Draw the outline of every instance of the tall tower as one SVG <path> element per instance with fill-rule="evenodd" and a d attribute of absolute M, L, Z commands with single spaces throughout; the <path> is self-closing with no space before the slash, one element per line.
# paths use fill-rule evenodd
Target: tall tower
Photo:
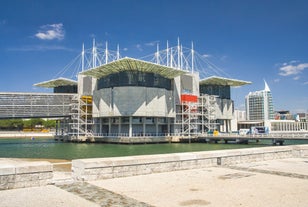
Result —
<path fill-rule="evenodd" d="M 274 114 L 272 96 L 270 89 L 268 85 L 264 79 L 265 89 L 260 91 L 250 92 L 245 98 L 246 112 L 247 120 L 265 120 L 263 121 L 274 119 Z"/>

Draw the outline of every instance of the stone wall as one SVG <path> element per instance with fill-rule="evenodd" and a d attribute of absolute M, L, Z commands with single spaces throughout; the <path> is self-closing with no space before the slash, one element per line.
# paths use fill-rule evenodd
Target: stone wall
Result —
<path fill-rule="evenodd" d="M 47 162 L 30 162 L 16 161 L 8 159 L 0 159 L 0 190 L 12 189 L 17 188 L 21 188 L 39 186 L 43 186 L 49 184 L 53 176 L 53 167 L 51 163 Z"/>
<path fill-rule="evenodd" d="M 296 146 L 269 147 L 257 148 L 251 148 L 231 150 L 208 151 L 204 152 L 177 153 L 171 154 L 151 155 L 108 158 L 83 159 L 77 160 L 73 160 L 72 163 L 73 178 L 77 181 L 84 181 L 115 178 L 155 173 L 201 168 L 217 166 L 224 166 L 242 163 L 253 162 L 277 159 L 308 156 L 308 145 L 300 145 Z"/>

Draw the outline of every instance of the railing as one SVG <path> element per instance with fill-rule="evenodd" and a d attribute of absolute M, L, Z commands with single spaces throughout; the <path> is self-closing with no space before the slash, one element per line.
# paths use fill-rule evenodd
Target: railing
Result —
<path fill-rule="evenodd" d="M 132 133 L 132 136 L 130 137 L 167 137 L 176 136 L 180 136 L 180 133 Z M 92 134 L 96 137 L 115 137 L 113 138 L 125 137 L 129 138 L 129 133 L 94 133 Z"/>
<path fill-rule="evenodd" d="M 295 132 L 290 133 L 279 133 L 261 134 L 251 134 L 243 135 L 232 133 L 219 133 L 218 135 L 208 134 L 200 134 L 199 137 L 210 137 L 215 139 L 215 138 L 219 139 L 220 138 L 229 138 L 248 139 L 280 139 L 278 138 L 285 139 L 307 139 L 308 141 L 308 132 Z"/>

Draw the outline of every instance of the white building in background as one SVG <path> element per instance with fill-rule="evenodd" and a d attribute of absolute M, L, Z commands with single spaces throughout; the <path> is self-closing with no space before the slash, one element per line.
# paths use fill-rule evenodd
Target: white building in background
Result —
<path fill-rule="evenodd" d="M 263 127 L 267 128 L 270 133 L 285 133 L 304 132 L 308 132 L 308 122 L 302 121 L 298 118 L 293 118 L 295 117 L 288 112 L 286 115 L 286 111 L 282 111 L 279 113 L 274 114 L 272 95 L 268 84 L 264 81 L 265 86 L 264 90 L 259 91 L 251 92 L 245 97 L 246 112 L 246 116 L 247 120 L 238 120 L 237 124 L 238 130 L 243 129 L 250 129 L 253 127 Z"/>
<path fill-rule="evenodd" d="M 274 118 L 274 112 L 272 96 L 270 89 L 266 81 L 265 82 L 264 80 L 265 86 L 264 90 L 259 91 L 251 92 L 245 97 L 246 113 L 247 120 L 255 120 L 264 121 L 273 120 Z"/>

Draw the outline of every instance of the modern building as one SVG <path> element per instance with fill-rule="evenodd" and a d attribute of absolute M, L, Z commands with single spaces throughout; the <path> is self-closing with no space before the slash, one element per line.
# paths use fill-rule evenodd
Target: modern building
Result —
<path fill-rule="evenodd" d="M 78 74 L 78 82 L 61 78 L 35 84 L 36 86 L 54 88 L 54 93 L 75 93 L 71 105 L 71 114 L 69 118 L 63 119 L 58 124 L 58 134 L 66 139 L 80 141 L 89 140 L 94 141 L 106 138 L 131 138 L 150 137 L 154 140 L 158 137 L 183 136 L 196 136 L 216 130 L 223 132 L 230 132 L 234 106 L 231 97 L 230 88 L 234 86 L 243 86 L 252 82 L 214 76 L 208 77 L 200 80 L 199 73 L 191 70 L 184 69 L 182 57 L 178 56 L 177 61 L 170 52 L 167 63 L 152 62 L 126 57 L 113 60 L 97 66 L 93 63 L 93 67 Z"/>
<path fill-rule="evenodd" d="M 247 120 L 254 120 L 262 121 L 273 120 L 274 118 L 274 113 L 272 95 L 267 83 L 264 80 L 265 86 L 264 90 L 259 91 L 251 92 L 245 97 L 245 101 L 246 111 Z"/>

